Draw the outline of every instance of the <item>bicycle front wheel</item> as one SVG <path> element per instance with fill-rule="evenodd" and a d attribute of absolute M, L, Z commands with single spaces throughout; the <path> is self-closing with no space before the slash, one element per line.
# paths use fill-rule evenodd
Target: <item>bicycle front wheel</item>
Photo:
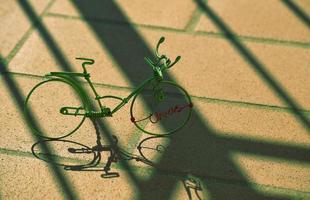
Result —
<path fill-rule="evenodd" d="M 163 81 L 159 82 L 152 82 L 144 87 L 134 98 L 131 105 L 130 112 L 131 116 L 131 120 L 135 125 L 138 128 L 145 133 L 152 135 L 169 135 L 174 133 L 181 129 L 187 123 L 190 118 L 192 110 L 193 105 L 190 97 L 186 91 L 180 86 L 172 82 L 168 81 Z"/>
<path fill-rule="evenodd" d="M 80 108 L 79 113 L 83 113 L 84 102 L 79 94 L 77 90 L 72 83 L 63 79 L 54 78 L 42 82 L 38 84 L 31 90 L 26 99 L 25 104 L 25 115 L 30 126 L 34 133 L 44 138 L 49 139 L 59 139 L 68 136 L 77 130 L 81 125 L 85 119 L 85 115 L 67 115 L 60 112 L 61 109 L 65 107 Z"/>

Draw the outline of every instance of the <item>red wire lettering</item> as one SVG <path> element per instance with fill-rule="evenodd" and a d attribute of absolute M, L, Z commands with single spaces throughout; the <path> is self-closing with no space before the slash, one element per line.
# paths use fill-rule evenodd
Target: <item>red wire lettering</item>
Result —
<path fill-rule="evenodd" d="M 158 112 L 152 113 L 148 116 L 144 118 L 139 120 L 135 120 L 134 118 L 131 118 L 131 121 L 135 123 L 136 122 L 145 121 L 143 120 L 149 119 L 152 123 L 156 123 L 164 118 L 174 115 L 176 113 L 182 112 L 184 109 L 188 107 L 191 108 L 193 107 L 193 104 L 191 103 L 183 105 L 177 105 L 173 107 L 171 107 L 165 111 L 161 112 Z"/>

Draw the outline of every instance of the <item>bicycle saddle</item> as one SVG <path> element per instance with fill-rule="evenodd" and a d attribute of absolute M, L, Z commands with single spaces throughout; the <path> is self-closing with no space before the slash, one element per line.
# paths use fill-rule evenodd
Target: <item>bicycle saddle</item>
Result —
<path fill-rule="evenodd" d="M 91 65 L 95 63 L 96 62 L 92 59 L 88 58 L 77 57 L 76 59 L 85 61 L 82 63 L 83 68 L 84 67 L 86 66 L 84 65 Z"/>

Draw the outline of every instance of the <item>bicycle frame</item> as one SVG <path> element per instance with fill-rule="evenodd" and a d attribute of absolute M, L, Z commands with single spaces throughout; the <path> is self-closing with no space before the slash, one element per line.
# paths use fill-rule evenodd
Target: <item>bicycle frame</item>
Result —
<path fill-rule="evenodd" d="M 86 69 L 86 65 L 90 65 L 94 64 L 94 60 L 87 58 L 75 58 L 77 59 L 85 61 L 82 63 L 83 73 L 69 72 L 52 72 L 46 75 L 47 77 L 52 76 L 61 78 L 78 90 L 79 94 L 84 100 L 85 108 L 81 107 L 77 108 L 73 107 L 64 107 L 60 109 L 60 113 L 67 115 L 84 115 L 87 117 L 102 117 L 111 116 L 126 104 L 127 104 L 129 100 L 137 94 L 148 84 L 152 81 L 155 80 L 158 85 L 163 79 L 163 74 L 162 74 L 165 70 L 170 68 L 174 65 L 179 61 L 181 57 L 177 56 L 174 62 L 170 62 L 172 61 L 164 55 L 159 55 L 158 51 L 160 44 L 164 42 L 165 38 L 161 37 L 157 44 L 155 53 L 157 58 L 155 62 L 154 62 L 148 58 L 145 58 L 146 63 L 152 67 L 153 71 L 153 77 L 150 78 L 141 83 L 131 94 L 124 98 L 119 97 L 110 95 L 102 96 L 99 95 L 96 90 L 90 79 L 90 75 Z M 83 77 L 87 82 L 91 88 L 94 94 L 96 100 L 100 108 L 100 112 L 96 112 L 92 107 L 87 94 L 74 77 L 74 76 Z M 111 112 L 110 108 L 103 106 L 100 100 L 106 98 L 113 98 L 121 101 Z M 83 114 L 79 113 L 79 111 L 85 109 L 87 113 Z M 69 113 L 68 109 L 76 110 L 75 113 Z"/>
<path fill-rule="evenodd" d="M 87 117 L 102 117 L 111 116 L 129 102 L 131 98 L 135 96 L 137 94 L 148 84 L 154 80 L 156 80 L 156 77 L 154 76 L 148 79 L 147 79 L 143 82 L 136 88 L 127 97 L 123 98 L 117 96 L 109 95 L 101 96 L 99 95 L 90 79 L 90 74 L 86 72 L 87 73 L 65 72 L 51 72 L 45 76 L 48 77 L 58 77 L 64 79 L 77 89 L 80 96 L 81 95 L 84 99 L 88 99 L 84 103 L 87 104 L 85 109 L 87 113 L 79 114 L 78 111 L 84 109 L 82 108 L 77 108 L 77 109 L 76 113 L 63 113 L 61 114 L 70 115 L 84 115 Z M 76 80 L 72 77 L 81 77 L 85 79 L 92 90 L 93 93 L 95 97 L 94 99 L 96 100 L 100 108 L 100 112 L 95 112 L 93 108 L 91 107 L 88 95 L 85 91 L 80 85 L 77 80 Z M 110 109 L 103 106 L 100 100 L 106 98 L 112 98 L 117 99 L 121 101 L 111 112 Z M 71 107 L 63 107 L 65 108 L 69 108 L 74 109 Z M 157 84 L 161 81 L 157 80 Z"/>
<path fill-rule="evenodd" d="M 58 132 L 61 132 L 62 136 L 52 137 L 45 136 L 43 132 L 36 127 L 32 127 L 35 132 L 42 137 L 50 139 L 63 138 L 70 135 L 78 129 L 87 117 L 91 119 L 105 117 L 111 117 L 126 104 L 131 100 L 130 112 L 131 122 L 134 123 L 137 128 L 146 133 L 152 135 L 168 135 L 173 133 L 184 126 L 188 121 L 191 114 L 191 109 L 186 113 L 178 125 L 170 127 L 165 133 L 160 133 L 144 129 L 145 120 L 150 120 L 153 125 L 162 119 L 166 118 L 180 112 L 188 107 L 192 108 L 191 98 L 184 88 L 173 82 L 163 80 L 163 74 L 165 71 L 173 66 L 180 60 L 181 56 L 177 56 L 173 62 L 165 55 L 161 55 L 158 53 L 159 45 L 164 42 L 164 37 L 161 37 L 157 44 L 154 59 L 145 58 L 146 63 L 152 68 L 153 76 L 145 80 L 139 85 L 126 97 L 122 97 L 110 95 L 100 96 L 90 79 L 90 75 L 86 69 L 86 65 L 91 65 L 95 63 L 94 59 L 78 57 L 76 59 L 84 61 L 82 63 L 83 72 L 51 72 L 45 76 L 48 80 L 43 81 L 34 86 L 27 96 L 25 103 L 25 113 L 28 114 L 31 110 L 31 103 L 30 99 L 33 94 L 38 94 L 39 90 L 36 89 L 41 87 L 42 85 L 48 83 L 62 82 L 62 84 L 69 85 L 73 91 L 77 96 L 77 100 L 81 101 L 77 105 L 75 101 L 71 107 L 66 106 L 67 99 L 62 99 L 64 104 L 60 104 L 55 107 L 57 116 L 59 120 L 65 119 L 61 115 L 67 115 L 80 116 L 76 119 L 77 123 L 73 124 L 73 131 L 69 132 L 70 131 L 60 130 L 68 127 L 66 126 L 60 127 Z M 140 106 L 134 106 L 142 93 L 143 93 L 141 104 L 147 103 L 145 106 L 158 107 L 159 103 L 163 102 L 163 109 L 159 110 L 146 110 L 146 115 L 138 116 L 134 113 L 135 108 L 140 108 Z M 177 104 L 167 105 L 168 101 L 164 101 L 168 96 L 164 93 L 170 93 L 173 95 L 181 95 L 187 104 Z M 102 100 L 108 98 L 116 99 L 120 101 L 111 109 L 106 106 L 104 106 Z M 93 98 L 82 85 L 82 82 L 76 78 L 84 78 L 91 89 L 94 96 L 94 100 Z M 146 97 L 144 92 L 151 94 L 151 102 L 146 100 L 150 100 Z M 174 88 L 179 92 L 175 93 L 166 87 Z M 98 101 L 97 103 L 93 104 L 92 100 Z M 38 106 L 40 112 L 41 110 L 41 105 Z M 99 105 L 99 111 L 96 105 L 95 104 Z M 49 107 L 43 108 L 42 109 L 49 109 Z"/>

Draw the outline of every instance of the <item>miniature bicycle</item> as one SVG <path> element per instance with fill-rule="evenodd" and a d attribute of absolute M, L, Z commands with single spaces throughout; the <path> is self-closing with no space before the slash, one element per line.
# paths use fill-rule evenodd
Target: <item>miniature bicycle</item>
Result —
<path fill-rule="evenodd" d="M 70 135 L 79 129 L 86 118 L 92 118 L 111 117 L 121 108 L 133 98 L 130 108 L 130 119 L 133 124 L 143 132 L 152 135 L 169 135 L 176 132 L 187 123 L 191 115 L 193 105 L 190 97 L 186 91 L 180 86 L 173 82 L 163 80 L 163 73 L 177 63 L 182 57 L 178 56 L 173 63 L 172 61 L 164 55 L 160 55 L 158 51 L 160 44 L 164 42 L 164 37 L 161 37 L 157 44 L 155 53 L 156 55 L 155 62 L 145 56 L 145 60 L 152 68 L 153 72 L 153 76 L 143 82 L 126 97 L 124 98 L 112 95 L 100 96 L 94 86 L 90 79 L 90 75 L 86 69 L 86 65 L 93 65 L 95 60 L 87 58 L 75 58 L 83 61 L 82 65 L 83 73 L 69 72 L 51 72 L 45 76 L 46 80 L 39 83 L 29 92 L 25 102 L 25 115 L 27 119 L 31 119 L 30 115 L 34 116 L 39 123 L 40 127 L 34 126 L 33 123 L 29 123 L 36 134 L 47 139 L 58 139 L 66 137 Z M 91 99 L 88 95 L 87 90 L 82 87 L 84 83 L 76 79 L 76 77 L 84 78 L 87 82 L 95 98 Z M 117 105 L 112 108 L 106 106 L 103 101 L 110 99 L 121 101 Z M 92 101 L 96 100 L 98 107 L 94 109 Z"/>

